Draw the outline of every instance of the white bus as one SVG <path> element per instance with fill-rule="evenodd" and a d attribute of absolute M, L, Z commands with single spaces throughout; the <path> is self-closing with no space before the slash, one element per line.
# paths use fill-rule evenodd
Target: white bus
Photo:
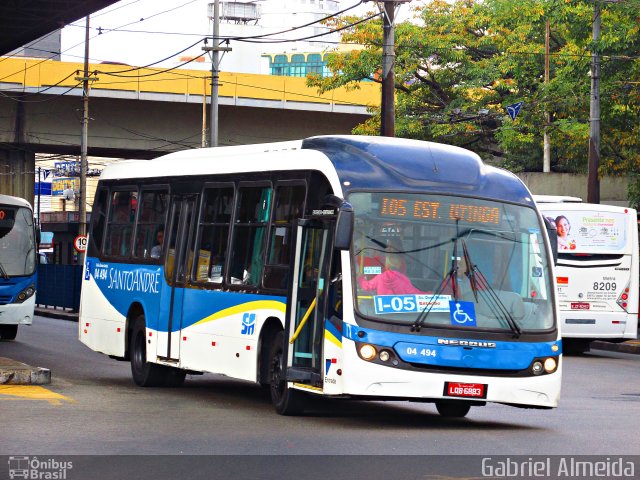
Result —
<path fill-rule="evenodd" d="M 283 143 L 193 150 L 170 154 L 151 161 L 129 161 L 111 165 L 102 171 L 93 208 L 81 297 L 79 339 L 90 348 L 119 359 L 130 359 L 133 381 L 140 386 L 176 386 L 184 382 L 186 372 L 212 372 L 269 386 L 276 412 L 283 414 L 303 413 L 310 396 L 432 402 L 443 416 L 465 416 L 471 407 L 493 402 L 528 408 L 552 408 L 558 405 L 562 370 L 561 339 L 556 318 L 551 247 L 545 224 L 524 184 L 511 173 L 484 165 L 478 156 L 460 148 L 410 140 L 349 136 L 330 136 Z"/>
<path fill-rule="evenodd" d="M 534 198 L 542 214 L 557 225 L 558 237 L 558 259 L 556 267 L 556 275 L 561 328 L 566 350 L 585 351 L 593 339 L 604 339 L 613 341 L 637 338 L 639 295 L 639 255 L 637 213 L 631 208 L 598 204 L 581 203 L 579 198 L 536 196 Z"/>
<path fill-rule="evenodd" d="M 37 271 L 36 232 L 32 207 L 25 199 L 0 194 L 0 340 L 12 340 L 16 337 L 19 325 L 29 325 L 33 321 L 37 280 Z"/>

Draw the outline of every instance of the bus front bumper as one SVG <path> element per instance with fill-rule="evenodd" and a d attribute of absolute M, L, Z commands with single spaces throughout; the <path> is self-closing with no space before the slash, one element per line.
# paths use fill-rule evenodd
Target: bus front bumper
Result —
<path fill-rule="evenodd" d="M 0 325 L 30 325 L 33 321 L 35 302 L 35 295 L 21 303 L 15 303 L 3 305 L 0 305 Z"/>

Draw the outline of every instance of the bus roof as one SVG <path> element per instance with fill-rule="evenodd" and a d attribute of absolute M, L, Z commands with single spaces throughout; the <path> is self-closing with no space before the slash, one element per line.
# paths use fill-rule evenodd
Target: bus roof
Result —
<path fill-rule="evenodd" d="M 423 192 L 427 189 L 432 192 L 443 193 L 452 193 L 503 200 L 533 205 L 532 196 L 520 179 L 512 173 L 505 170 L 485 165 L 477 154 L 459 147 L 417 140 L 397 138 L 362 136 L 320 136 L 303 140 L 302 148 L 318 150 L 328 156 L 334 164 L 343 185 L 348 182 L 347 190 L 366 189 L 397 190 Z"/>
<path fill-rule="evenodd" d="M 391 190 L 423 192 L 427 189 L 435 193 L 452 193 L 503 200 L 533 205 L 532 196 L 521 180 L 508 171 L 485 165 L 478 155 L 463 148 L 416 140 L 384 137 L 346 136 L 314 136 L 305 140 L 238 146 L 196 149 L 172 153 L 149 161 L 143 160 L 120 162 L 110 165 L 103 170 L 100 180 L 135 178 L 155 178 L 223 173 L 260 172 L 266 169 L 274 171 L 313 169 L 321 171 L 329 178 L 336 194 L 341 195 L 351 190 Z"/>
<path fill-rule="evenodd" d="M 24 199 L 19 197 L 11 196 L 0 194 L 0 204 L 13 206 L 24 207 L 31 209 L 31 205 L 28 201 Z"/>
<path fill-rule="evenodd" d="M 536 203 L 581 203 L 582 199 L 578 197 L 568 196 L 544 195 L 533 195 L 533 198 Z"/>

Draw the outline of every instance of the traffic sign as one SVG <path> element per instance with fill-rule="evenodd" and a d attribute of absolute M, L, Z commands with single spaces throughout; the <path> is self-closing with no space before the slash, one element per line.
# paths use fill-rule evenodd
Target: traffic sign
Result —
<path fill-rule="evenodd" d="M 78 235 L 74 240 L 74 246 L 75 250 L 81 253 L 86 251 L 87 245 L 87 236 L 85 235 Z"/>

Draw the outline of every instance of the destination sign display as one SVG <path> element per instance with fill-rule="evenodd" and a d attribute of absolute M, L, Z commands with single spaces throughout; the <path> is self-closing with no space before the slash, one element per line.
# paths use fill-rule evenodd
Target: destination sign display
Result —
<path fill-rule="evenodd" d="M 498 207 L 474 204 L 470 202 L 444 202 L 440 201 L 415 199 L 398 196 L 384 196 L 380 198 L 379 216 L 384 217 L 430 221 L 460 222 L 467 223 L 499 225 L 501 221 L 501 213 Z"/>

